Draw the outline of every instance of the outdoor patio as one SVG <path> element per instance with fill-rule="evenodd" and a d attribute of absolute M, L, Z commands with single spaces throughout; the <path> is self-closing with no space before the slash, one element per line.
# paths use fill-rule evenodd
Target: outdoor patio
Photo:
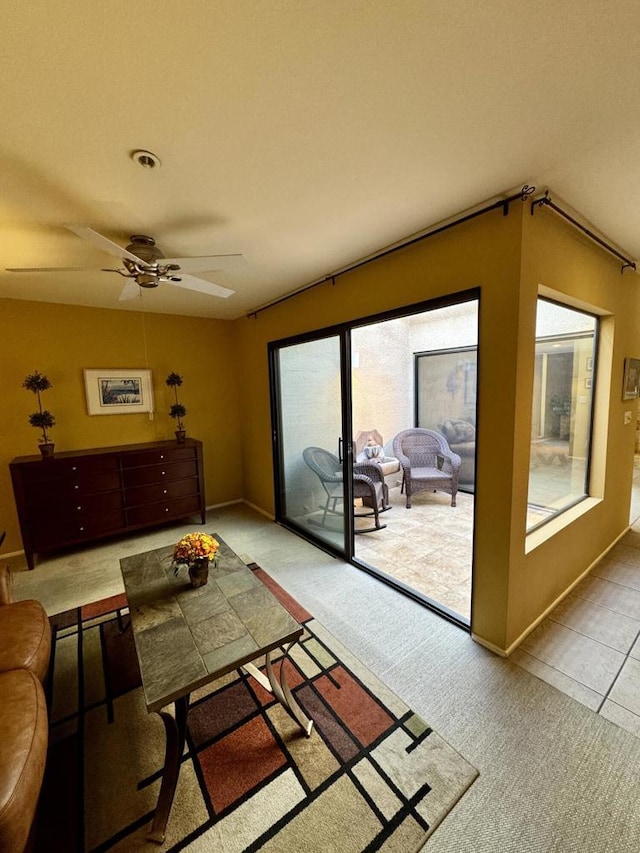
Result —
<path fill-rule="evenodd" d="M 397 485 L 389 490 L 392 509 L 381 515 L 381 521 L 388 526 L 380 531 L 356 536 L 356 557 L 383 572 L 442 604 L 468 621 L 470 617 L 473 522 L 474 495 L 458 492 L 456 507 L 451 507 L 450 495 L 440 492 L 419 492 L 413 496 L 411 509 L 406 509 L 404 496 Z"/>
<path fill-rule="evenodd" d="M 449 495 L 441 492 L 423 491 L 413 496 L 411 509 L 407 511 L 399 480 L 389 490 L 389 499 L 392 509 L 380 514 L 380 520 L 385 528 L 355 536 L 355 557 L 372 567 L 446 607 L 469 622 L 471 613 L 471 587 L 473 548 L 474 494 L 458 491 L 456 507 L 451 507 Z M 580 493 L 584 477 L 584 464 L 574 459 L 569 466 L 565 460 L 549 458 L 531 469 L 531 489 L 541 503 L 528 505 L 527 524 L 531 527 L 553 514 L 556 502 L 562 505 L 573 488 Z M 342 536 L 340 522 L 329 515 L 322 524 L 322 512 L 317 510 L 299 521 L 321 529 L 323 538 L 331 539 L 331 526 L 336 525 L 335 545 L 339 544 Z M 356 529 L 371 528 L 373 521 L 372 516 L 357 517 L 362 510 L 356 506 Z"/>

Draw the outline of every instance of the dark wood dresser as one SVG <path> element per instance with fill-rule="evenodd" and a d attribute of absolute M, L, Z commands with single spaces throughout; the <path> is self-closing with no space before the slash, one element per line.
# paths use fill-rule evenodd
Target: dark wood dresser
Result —
<path fill-rule="evenodd" d="M 181 445 L 174 440 L 58 453 L 51 459 L 34 456 L 17 457 L 9 464 L 26 559 L 30 569 L 34 568 L 34 554 L 53 550 L 198 514 L 203 524 L 206 520 L 202 441 L 187 438 Z"/>

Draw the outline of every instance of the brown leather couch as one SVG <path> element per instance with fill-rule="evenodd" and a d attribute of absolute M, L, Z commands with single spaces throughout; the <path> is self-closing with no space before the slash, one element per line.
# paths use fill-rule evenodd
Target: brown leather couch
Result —
<path fill-rule="evenodd" d="M 0 566 L 0 853 L 22 853 L 30 844 L 33 825 L 45 768 L 48 740 L 48 719 L 43 683 L 46 677 L 51 649 L 51 635 L 48 617 L 42 605 L 34 600 L 12 602 L 12 572 L 5 566 Z"/>

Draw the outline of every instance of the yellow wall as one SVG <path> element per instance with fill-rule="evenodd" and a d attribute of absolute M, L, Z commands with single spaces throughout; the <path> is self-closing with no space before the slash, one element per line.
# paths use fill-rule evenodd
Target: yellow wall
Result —
<path fill-rule="evenodd" d="M 238 320 L 242 364 L 243 448 L 246 499 L 259 506 L 274 510 L 271 438 L 269 427 L 268 341 L 479 286 L 481 290 L 478 435 L 478 479 L 480 484 L 476 496 L 475 572 L 474 583 L 477 612 L 475 623 L 501 647 L 506 635 L 507 572 L 510 549 L 509 531 L 511 506 L 514 411 L 516 389 L 513 365 L 517 354 L 521 227 L 522 210 L 517 204 L 508 218 L 494 212 L 339 277 L 335 286 L 326 283 L 264 312 L 255 319 Z"/>
<path fill-rule="evenodd" d="M 29 425 L 28 416 L 37 409 L 37 397 L 20 386 L 26 375 L 38 370 L 47 375 L 53 387 L 42 395 L 43 407 L 52 411 L 57 424 L 49 433 L 58 451 L 172 439 L 177 423 L 167 415 L 174 398 L 172 389 L 164 383 L 171 370 L 183 375 L 184 383 L 179 390 L 179 400 L 188 409 L 184 422 L 188 435 L 203 440 L 207 505 L 242 498 L 241 455 L 238 395 L 235 370 L 236 350 L 232 322 L 11 300 L 0 300 L 0 363 L 3 369 L 0 397 L 2 420 L 0 451 L 0 529 L 7 529 L 4 554 L 22 549 L 8 466 L 13 456 L 37 454 L 40 432 Z M 139 368 L 148 366 L 152 371 L 156 413 L 152 421 L 147 414 L 88 416 L 86 407 L 83 368 Z"/>
<path fill-rule="evenodd" d="M 249 319 L 237 321 L 241 358 L 244 494 L 251 503 L 274 512 L 267 348 L 270 341 L 474 287 L 480 287 L 478 453 L 472 627 L 475 637 L 498 651 L 507 651 L 627 527 L 635 426 L 623 427 L 623 411 L 632 407 L 620 401 L 623 356 L 637 354 L 639 306 L 637 276 L 620 274 L 620 264 L 546 209 L 531 217 L 528 205 L 515 204 L 506 218 L 496 211 L 338 277 L 335 285 L 323 284 Z M 616 316 L 605 321 L 600 351 L 606 368 L 598 392 L 597 440 L 602 447 L 593 462 L 594 476 L 604 500 L 576 522 L 526 553 L 526 510 L 528 483 L 536 305 L 539 283 Z M 610 411 L 606 383 L 610 378 L 613 388 Z"/>
<path fill-rule="evenodd" d="M 520 326 L 516 431 L 515 479 L 517 490 L 513 506 L 506 647 L 518 640 L 524 630 L 547 608 L 600 556 L 628 525 L 635 436 L 635 401 L 622 401 L 624 356 L 637 357 L 640 347 L 640 286 L 638 276 L 628 271 L 621 276 L 621 263 L 564 222 L 553 212 L 543 209 L 524 219 L 521 287 L 524 308 Z M 597 381 L 595 439 L 592 461 L 592 494 L 604 497 L 601 502 L 525 555 L 524 547 L 526 481 L 521 472 L 528 472 L 533 359 L 533 344 L 535 336 L 535 301 L 540 286 L 563 295 L 577 307 L 594 308 L 602 312 Z M 633 412 L 632 423 L 624 425 L 624 411 Z"/>
<path fill-rule="evenodd" d="M 8 530 L 5 553 L 21 548 L 7 464 L 13 456 L 37 453 L 38 432 L 26 423 L 35 408 L 35 397 L 20 387 L 24 377 L 38 368 L 54 383 L 43 399 L 58 421 L 52 433 L 58 451 L 172 438 L 175 424 L 166 414 L 173 399 L 163 380 L 172 369 L 185 376 L 179 399 L 188 408 L 187 433 L 204 441 L 208 505 L 242 498 L 266 512 L 274 513 L 267 343 L 277 339 L 477 287 L 480 291 L 476 516 L 472 625 L 474 636 L 497 650 L 508 650 L 627 527 L 636 422 L 623 426 L 623 414 L 635 408 L 621 399 L 624 357 L 640 355 L 640 290 L 636 274 L 620 275 L 620 264 L 545 208 L 530 216 L 529 207 L 515 203 L 508 218 L 495 211 L 371 263 L 262 312 L 255 318 L 230 322 L 0 300 L 0 355 L 4 370 L 0 401 L 3 418 L 0 475 L 0 526 Z M 578 307 L 588 305 L 602 310 L 592 493 L 603 498 L 570 525 L 533 543 L 525 534 L 530 442 L 536 303 L 540 286 L 564 295 Z M 157 412 L 153 422 L 145 415 L 87 416 L 82 368 L 146 366 L 152 368 Z"/>

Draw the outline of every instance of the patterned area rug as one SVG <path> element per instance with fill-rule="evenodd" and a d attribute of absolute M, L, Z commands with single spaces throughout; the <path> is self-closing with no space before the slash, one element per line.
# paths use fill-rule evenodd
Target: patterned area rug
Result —
<path fill-rule="evenodd" d="M 279 853 L 357 853 L 382 850 L 391 853 L 409 853 L 418 849 L 477 776 L 477 771 L 429 727 L 255 563 L 251 567 L 306 630 L 287 663 L 289 683 L 300 705 L 315 723 L 311 738 L 306 738 L 285 711 L 258 682 L 238 671 L 191 695 L 187 743 L 163 851 L 273 851 Z M 121 595 L 54 616 L 51 620 L 55 638 L 50 686 L 51 743 L 41 805 L 36 853 L 159 850 L 146 837 L 158 794 L 165 738 L 160 716 L 146 713 L 125 596 Z"/>

